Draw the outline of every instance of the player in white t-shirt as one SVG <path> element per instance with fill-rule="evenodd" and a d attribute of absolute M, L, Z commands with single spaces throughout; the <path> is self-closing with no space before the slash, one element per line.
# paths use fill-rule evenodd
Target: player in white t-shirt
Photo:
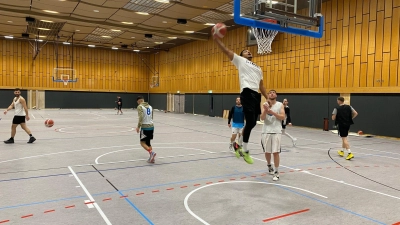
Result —
<path fill-rule="evenodd" d="M 153 114 L 153 110 L 151 106 L 146 102 L 144 102 L 144 98 L 142 96 L 138 96 L 137 98 L 138 108 L 137 106 L 138 116 L 138 124 L 136 130 L 138 134 L 140 131 L 140 143 L 143 148 L 149 153 L 149 158 L 147 162 L 151 163 L 155 163 L 155 159 L 156 153 L 152 150 L 151 141 L 153 139 L 154 131 Z"/>
<path fill-rule="evenodd" d="M 270 174 L 273 175 L 273 180 L 275 181 L 279 180 L 279 174 L 278 169 L 280 161 L 279 153 L 281 152 L 281 140 L 282 128 L 281 121 L 285 119 L 285 115 L 284 106 L 281 102 L 276 101 L 277 94 L 275 90 L 270 90 L 268 96 L 268 100 L 263 106 L 263 111 L 260 117 L 261 120 L 264 120 L 264 123 L 262 131 L 262 137 L 261 142 L 263 150 L 265 153 L 265 157 L 267 161 L 268 169 Z M 271 165 L 271 153 L 274 157 L 275 172 Z"/>
<path fill-rule="evenodd" d="M 15 109 L 14 114 L 14 116 L 11 129 L 11 138 L 5 141 L 4 142 L 4 143 L 9 144 L 13 144 L 14 142 L 14 138 L 16 134 L 16 129 L 18 125 L 21 125 L 22 129 L 30 136 L 28 143 L 33 143 L 36 139 L 32 135 L 31 131 L 30 131 L 25 122 L 30 120 L 28 110 L 25 99 L 21 96 L 21 92 L 19 88 L 16 88 L 14 91 L 15 98 L 13 100 L 11 104 L 4 112 L 5 116 L 6 115 L 8 111 L 14 108 Z"/>
<path fill-rule="evenodd" d="M 239 56 L 235 53 L 227 48 L 225 46 L 219 38 L 212 36 L 220 48 L 229 58 L 238 70 L 239 75 L 240 91 L 241 89 L 240 98 L 241 103 L 243 106 L 243 111 L 245 116 L 246 124 L 242 132 L 237 148 L 234 149 L 237 157 L 243 156 L 244 159 L 247 163 L 252 164 L 254 160 L 249 156 L 248 143 L 251 132 L 256 125 L 258 117 L 261 113 L 260 105 L 261 103 L 261 96 L 258 90 L 259 90 L 265 98 L 268 98 L 267 92 L 263 84 L 263 74 L 261 68 L 251 61 L 253 57 L 249 50 L 243 50 Z"/>

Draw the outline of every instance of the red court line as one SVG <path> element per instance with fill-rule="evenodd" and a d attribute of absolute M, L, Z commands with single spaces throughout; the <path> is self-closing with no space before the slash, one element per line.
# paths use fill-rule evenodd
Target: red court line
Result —
<path fill-rule="evenodd" d="M 54 208 L 53 210 L 48 210 L 43 212 L 46 213 L 55 212 Z"/>
<path fill-rule="evenodd" d="M 120 196 L 120 198 L 127 198 L 129 196 L 127 195 L 123 196 Z"/>
<path fill-rule="evenodd" d="M 107 198 L 103 199 L 103 201 L 108 201 L 113 199 L 111 198 Z"/>
<path fill-rule="evenodd" d="M 86 202 L 83 204 L 87 204 L 85 205 L 96 203 L 93 201 L 89 201 L 91 202 Z"/>
<path fill-rule="evenodd" d="M 138 193 L 135 195 L 143 195 L 145 193 L 141 192 L 143 193 Z M 121 197 L 122 197 L 122 196 L 121 195 Z"/>
<path fill-rule="evenodd" d="M 214 182 L 208 182 L 205 184 L 212 184 Z"/>
<path fill-rule="evenodd" d="M 159 190 L 153 190 L 152 193 L 159 192 Z"/>
<path fill-rule="evenodd" d="M 32 215 L 34 214 L 30 214 L 28 215 L 23 216 L 20 218 L 26 218 L 34 216 Z"/>
<path fill-rule="evenodd" d="M 69 206 L 65 206 L 65 208 L 74 208 L 75 206 L 76 205 L 73 205 Z"/>
<path fill-rule="evenodd" d="M 194 186 L 200 186 L 202 184 L 194 184 Z"/>
<path fill-rule="evenodd" d="M 0 223 L 3 223 L 10 222 L 10 220 L 2 220 L 4 221 L 0 221 Z"/>
<path fill-rule="evenodd" d="M 224 180 L 220 180 L 217 182 L 224 182 Z"/>
<path fill-rule="evenodd" d="M 236 180 L 236 178 L 230 178 L 230 180 Z"/>
<path fill-rule="evenodd" d="M 239 179 L 245 179 L 247 177 L 242 177 Z"/>
<path fill-rule="evenodd" d="M 400 222 L 396 222 L 398 223 L 391 224 L 394 225 L 400 225 Z"/>
<path fill-rule="evenodd" d="M 174 188 L 168 188 L 165 190 L 174 190 Z"/>
<path fill-rule="evenodd" d="M 309 211 L 309 209 L 306 209 L 302 210 L 286 214 L 274 217 L 268 218 L 269 219 L 264 219 L 263 222 L 266 222 L 271 221 L 277 219 L 283 218 L 289 216 L 301 213 Z"/>

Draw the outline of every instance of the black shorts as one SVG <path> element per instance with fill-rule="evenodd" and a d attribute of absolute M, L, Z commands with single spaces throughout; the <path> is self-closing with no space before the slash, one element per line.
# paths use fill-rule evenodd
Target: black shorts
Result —
<path fill-rule="evenodd" d="M 25 123 L 25 116 L 14 116 L 12 124 L 13 123 L 14 124 L 18 124 Z"/>
<path fill-rule="evenodd" d="M 122 109 L 122 105 L 117 105 L 118 110 L 121 110 Z"/>
<path fill-rule="evenodd" d="M 258 115 L 261 114 L 261 106 L 260 108 L 261 100 L 261 94 L 255 91 L 248 88 L 244 88 L 240 95 L 241 104 L 242 104 L 244 113 L 254 113 Z"/>
<path fill-rule="evenodd" d="M 145 142 L 153 139 L 154 129 L 152 130 L 141 130 L 140 133 L 140 141 Z"/>
<path fill-rule="evenodd" d="M 338 135 L 341 137 L 347 137 L 349 132 L 350 126 L 343 125 L 339 125 L 337 126 L 338 128 Z"/>

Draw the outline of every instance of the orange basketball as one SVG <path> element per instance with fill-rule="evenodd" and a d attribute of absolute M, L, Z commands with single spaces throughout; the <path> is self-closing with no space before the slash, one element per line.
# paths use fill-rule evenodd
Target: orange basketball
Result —
<path fill-rule="evenodd" d="M 363 135 L 364 134 L 363 131 L 359 130 L 361 131 L 358 131 L 358 135 Z"/>
<path fill-rule="evenodd" d="M 51 119 L 47 119 L 45 122 L 45 126 L 48 127 L 52 127 L 54 125 L 54 121 Z"/>
<path fill-rule="evenodd" d="M 227 28 L 225 24 L 223 23 L 217 23 L 212 29 L 211 31 L 212 35 L 219 38 L 223 38 L 226 34 L 227 32 Z"/>

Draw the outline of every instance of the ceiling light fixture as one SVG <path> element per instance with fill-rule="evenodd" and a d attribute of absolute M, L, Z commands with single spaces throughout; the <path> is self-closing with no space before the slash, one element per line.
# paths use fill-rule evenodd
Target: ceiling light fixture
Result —
<path fill-rule="evenodd" d="M 95 45 L 88 45 L 88 47 L 95 47 Z"/>
<path fill-rule="evenodd" d="M 214 26 L 216 24 L 212 23 L 207 23 L 203 25 L 210 26 Z"/>
<path fill-rule="evenodd" d="M 121 23 L 130 25 L 135 23 L 131 22 L 121 22 Z"/>
<path fill-rule="evenodd" d="M 153 42 L 156 44 L 163 44 L 163 42 Z"/>
<path fill-rule="evenodd" d="M 81 30 L 76 30 L 74 31 L 79 32 Z"/>
<path fill-rule="evenodd" d="M 162 21 L 162 23 L 166 23 L 165 24 L 169 22 L 165 21 Z"/>
<path fill-rule="evenodd" d="M 43 10 L 44 12 L 56 14 L 60 12 L 48 10 Z"/>
<path fill-rule="evenodd" d="M 39 39 L 40 40 L 36 40 L 39 42 L 43 42 L 43 40 Z"/>
<path fill-rule="evenodd" d="M 13 39 L 13 36 L 9 35 L 10 36 L 3 36 L 7 39 Z"/>
<path fill-rule="evenodd" d="M 118 50 L 118 48 L 116 47 L 112 47 L 113 50 Z"/>
<path fill-rule="evenodd" d="M 130 38 L 134 38 L 136 37 L 132 37 Z"/>
<path fill-rule="evenodd" d="M 6 21 L 9 23 L 13 23 L 13 21 Z"/>
<path fill-rule="evenodd" d="M 142 15 L 149 15 L 149 13 L 145 12 L 136 12 L 137 14 Z"/>
<path fill-rule="evenodd" d="M 141 50 L 136 49 L 132 51 L 136 52 L 139 52 Z"/>
<path fill-rule="evenodd" d="M 98 13 L 100 11 L 98 10 L 94 10 L 92 11 Z"/>
<path fill-rule="evenodd" d="M 46 38 L 46 36 L 39 35 L 40 38 Z"/>
<path fill-rule="evenodd" d="M 49 23 L 53 23 L 53 21 L 45 20 L 40 20 L 40 21 Z"/>
<path fill-rule="evenodd" d="M 170 3 L 170 1 L 168 0 L 155 0 L 156 2 L 165 3 Z"/>
<path fill-rule="evenodd" d="M 102 36 L 100 37 L 107 38 L 111 38 L 111 36 Z"/>
<path fill-rule="evenodd" d="M 46 30 L 47 31 L 51 29 L 46 28 L 37 28 L 40 30 Z"/>
<path fill-rule="evenodd" d="M 194 33 L 194 31 L 185 31 L 185 33 Z"/>
<path fill-rule="evenodd" d="M 121 30 L 113 29 L 110 30 L 116 32 L 121 32 Z"/>
<path fill-rule="evenodd" d="M 64 45 L 70 45 L 70 43 L 68 42 L 63 42 Z"/>
<path fill-rule="evenodd" d="M 167 37 L 170 39 L 177 39 L 177 37 Z"/>

